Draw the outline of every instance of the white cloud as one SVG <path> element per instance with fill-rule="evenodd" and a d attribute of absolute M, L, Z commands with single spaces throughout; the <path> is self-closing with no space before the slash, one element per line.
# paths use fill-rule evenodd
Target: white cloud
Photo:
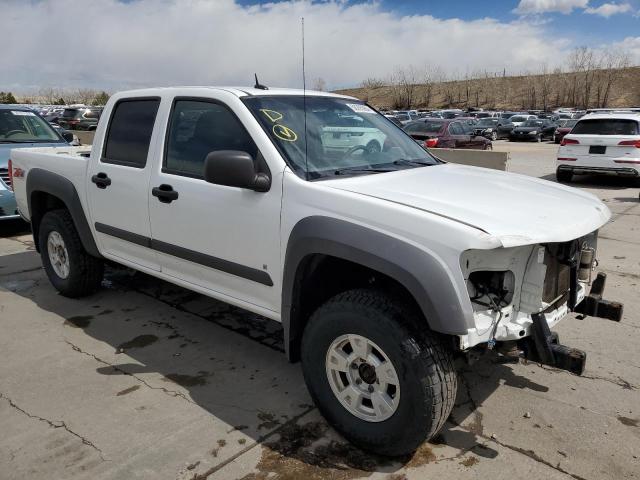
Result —
<path fill-rule="evenodd" d="M 605 3 L 597 7 L 590 7 L 585 9 L 585 13 L 598 15 L 607 18 L 613 15 L 623 13 L 629 12 L 632 10 L 632 6 L 628 3 L 617 4 L 615 3 Z"/>
<path fill-rule="evenodd" d="M 438 65 L 445 71 L 463 73 L 477 70 L 514 73 L 534 68 L 544 62 L 557 63 L 569 46 L 569 40 L 545 34 L 544 26 L 523 20 L 510 24 L 487 18 L 470 21 L 455 19 L 441 20 L 428 15 L 399 16 L 386 10 L 379 3 L 351 4 L 341 1 L 315 2 L 286 1 L 259 6 L 243 7 L 230 0 L 138 0 L 126 3 L 115 0 L 92 2 L 81 0 L 4 0 L 0 17 L 0 29 L 4 39 L 11 39 L 0 52 L 0 88 L 21 91 L 46 86 L 91 87 L 113 90 L 154 85 L 251 84 L 256 71 L 262 83 L 274 86 L 301 87 L 300 17 L 305 16 L 307 78 L 323 77 L 329 87 L 352 86 L 369 77 L 386 77 L 396 66 L 417 65 Z"/>
<path fill-rule="evenodd" d="M 622 51 L 628 53 L 632 64 L 639 65 L 640 63 L 640 36 L 634 37 L 629 36 L 623 39 L 622 41 L 616 42 L 610 45 L 609 49 L 613 51 Z"/>
<path fill-rule="evenodd" d="M 513 13 L 524 15 L 538 14 L 556 12 L 564 14 L 569 14 L 575 9 L 582 9 L 587 7 L 589 0 L 521 0 L 517 7 L 513 11 Z"/>

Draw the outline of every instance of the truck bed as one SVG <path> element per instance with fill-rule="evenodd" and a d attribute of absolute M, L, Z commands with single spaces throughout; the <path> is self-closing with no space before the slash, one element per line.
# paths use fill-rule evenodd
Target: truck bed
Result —
<path fill-rule="evenodd" d="M 91 151 L 90 146 L 63 146 L 59 147 L 40 147 L 17 149 L 12 150 L 10 156 L 14 173 L 16 168 L 23 170 L 22 176 L 13 176 L 13 187 L 19 211 L 25 219 L 30 220 L 28 202 L 26 190 L 26 180 L 29 170 L 36 168 L 41 168 L 69 179 L 74 184 L 83 204 L 84 202 L 85 191 L 83 187 L 86 177 L 86 172 Z"/>

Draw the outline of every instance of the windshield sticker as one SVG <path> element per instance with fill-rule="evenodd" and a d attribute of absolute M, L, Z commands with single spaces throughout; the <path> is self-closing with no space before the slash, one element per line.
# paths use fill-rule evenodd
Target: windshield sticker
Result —
<path fill-rule="evenodd" d="M 283 115 L 279 112 L 273 110 L 265 109 L 261 109 L 260 111 L 272 122 L 274 123 L 283 118 Z"/>
<path fill-rule="evenodd" d="M 35 113 L 28 111 L 13 111 L 11 112 L 13 115 L 20 116 L 35 116 Z"/>
<path fill-rule="evenodd" d="M 358 113 L 375 113 L 375 111 L 368 106 L 363 104 L 347 104 L 349 103 L 345 104 L 345 105 L 355 112 Z"/>
<path fill-rule="evenodd" d="M 294 142 L 298 139 L 297 134 L 293 130 L 286 126 L 278 124 L 273 126 L 273 132 L 275 136 L 282 140 L 292 142 Z"/>

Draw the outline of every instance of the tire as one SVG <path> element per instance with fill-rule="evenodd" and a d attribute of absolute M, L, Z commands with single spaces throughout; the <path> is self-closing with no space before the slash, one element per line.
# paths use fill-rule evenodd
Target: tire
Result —
<path fill-rule="evenodd" d="M 425 331 L 427 327 L 415 328 L 410 326 L 419 324 L 421 318 L 401 303 L 382 293 L 371 290 L 358 289 L 338 294 L 316 310 L 305 329 L 302 340 L 302 365 L 305 381 L 312 397 L 321 412 L 330 424 L 352 443 L 363 449 L 380 455 L 397 456 L 411 453 L 424 441 L 431 438 L 440 430 L 453 408 L 457 387 L 457 379 L 451 352 L 438 337 Z M 392 389 L 379 377 L 371 384 L 361 372 L 362 363 L 355 369 L 356 361 L 349 363 L 344 377 L 337 376 L 343 387 L 347 374 L 361 378 L 361 385 L 369 387 L 387 385 L 388 399 L 394 394 L 395 406 L 385 413 L 391 416 L 365 419 L 353 413 L 339 400 L 333 389 L 337 381 L 331 381 L 333 371 L 329 373 L 328 353 L 335 351 L 333 346 L 346 336 L 349 340 L 355 335 L 374 343 L 373 351 L 388 359 L 396 374 L 397 390 Z M 357 379 L 345 388 L 356 387 Z M 360 405 L 365 408 L 364 399 Z"/>
<path fill-rule="evenodd" d="M 484 144 L 484 150 L 487 151 L 491 151 L 492 149 L 492 144 L 491 142 Z"/>
<path fill-rule="evenodd" d="M 569 183 L 572 181 L 573 173 L 569 171 L 565 170 L 561 170 L 559 168 L 556 172 L 556 178 L 558 182 L 565 183 Z"/>
<path fill-rule="evenodd" d="M 542 134 L 538 134 L 536 137 L 536 141 L 537 143 L 541 143 L 542 141 Z"/>
<path fill-rule="evenodd" d="M 379 143 L 375 140 L 371 140 L 366 146 L 366 149 L 368 153 L 374 153 L 381 152 L 381 147 Z"/>
<path fill-rule="evenodd" d="M 494 141 L 498 140 L 498 135 L 496 131 L 493 131 L 491 134 L 490 138 L 493 142 Z"/>
<path fill-rule="evenodd" d="M 51 210 L 45 214 L 40 224 L 38 238 L 41 257 L 45 271 L 52 285 L 64 296 L 74 298 L 88 295 L 96 291 L 100 286 L 103 277 L 104 269 L 103 261 L 90 255 L 85 251 L 70 214 L 66 209 Z M 63 255 L 58 255 L 58 253 L 62 247 Z M 51 250 L 49 243 L 50 238 L 53 244 Z M 57 264 L 55 260 L 61 261 L 61 265 Z M 55 245 L 56 241 L 63 242 Z"/>

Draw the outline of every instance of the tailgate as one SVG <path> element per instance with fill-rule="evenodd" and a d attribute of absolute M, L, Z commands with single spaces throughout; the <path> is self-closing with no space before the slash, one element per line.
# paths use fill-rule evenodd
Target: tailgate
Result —
<path fill-rule="evenodd" d="M 567 156 L 583 157 L 592 155 L 602 157 L 607 157 L 616 158 L 628 156 L 635 158 L 640 156 L 640 148 L 635 145 L 640 145 L 640 137 L 636 135 L 635 136 L 623 135 L 580 135 L 570 134 L 565 136 L 567 143 L 563 148 L 563 153 Z M 573 140 L 579 142 L 576 144 L 568 142 Z"/>

